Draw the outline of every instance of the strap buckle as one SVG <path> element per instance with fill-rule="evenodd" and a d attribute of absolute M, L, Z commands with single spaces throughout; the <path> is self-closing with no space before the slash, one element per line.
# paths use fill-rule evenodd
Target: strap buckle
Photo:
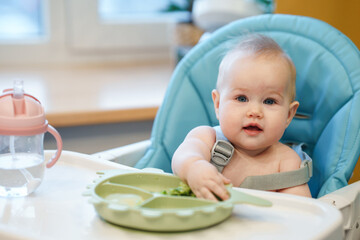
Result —
<path fill-rule="evenodd" d="M 230 160 L 233 155 L 234 149 L 232 145 L 228 142 L 223 140 L 217 140 L 217 141 L 214 145 L 211 152 L 211 163 L 215 165 L 219 172 L 222 172 L 223 168 L 228 164 Z"/>

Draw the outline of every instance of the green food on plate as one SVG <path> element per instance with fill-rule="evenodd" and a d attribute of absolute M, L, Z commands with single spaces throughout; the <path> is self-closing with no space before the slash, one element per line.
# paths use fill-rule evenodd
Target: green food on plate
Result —
<path fill-rule="evenodd" d="M 166 190 L 163 190 L 161 193 L 165 195 L 178 196 L 185 196 L 196 197 L 194 193 L 192 191 L 188 185 L 182 182 L 181 182 L 179 186 L 175 188 L 171 188 Z"/>

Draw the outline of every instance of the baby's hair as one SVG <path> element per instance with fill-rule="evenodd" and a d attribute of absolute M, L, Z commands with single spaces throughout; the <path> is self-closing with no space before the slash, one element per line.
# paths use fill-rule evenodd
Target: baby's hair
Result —
<path fill-rule="evenodd" d="M 270 57 L 279 56 L 284 58 L 288 64 L 291 72 L 290 89 L 290 100 L 293 101 L 295 100 L 296 88 L 296 83 L 295 85 L 296 77 L 296 68 L 291 59 L 277 43 L 271 38 L 261 34 L 246 34 L 240 38 L 237 42 L 225 55 L 220 64 L 219 71 L 218 79 L 217 88 L 219 88 L 219 83 L 227 69 L 226 68 L 229 64 L 227 63 L 234 61 L 240 54 L 245 53 L 253 55 L 255 57 L 261 56 Z"/>

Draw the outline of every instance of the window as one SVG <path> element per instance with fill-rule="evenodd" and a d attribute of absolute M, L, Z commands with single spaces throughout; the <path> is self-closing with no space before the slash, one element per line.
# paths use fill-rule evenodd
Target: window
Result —
<path fill-rule="evenodd" d="M 189 21 L 190 17 L 190 12 L 189 12 L 191 1 L 185 0 L 134 0 L 130 1 L 126 0 L 100 0 L 99 2 L 98 9 L 100 18 L 104 21 L 127 21 L 146 20 L 154 21 L 154 19 L 169 18 L 178 21 Z"/>
<path fill-rule="evenodd" d="M 110 61 L 167 59 L 172 58 L 174 26 L 177 21 L 187 21 L 191 18 L 189 11 L 171 11 L 187 8 L 188 0 L 67 0 L 0 0 L 0 52 L 0 64 L 54 63 L 95 62 L 99 61 L 104 62 Z"/>
<path fill-rule="evenodd" d="M 0 0 L 0 42 L 9 42 L 30 41 L 34 39 L 44 38 L 45 34 L 45 16 L 43 11 L 44 7 L 43 1 L 39 0 L 25 0 L 27 1 L 19 0 Z"/>

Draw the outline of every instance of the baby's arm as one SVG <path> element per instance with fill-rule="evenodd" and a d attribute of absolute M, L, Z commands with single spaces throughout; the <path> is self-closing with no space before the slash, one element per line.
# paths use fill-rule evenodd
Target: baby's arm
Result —
<path fill-rule="evenodd" d="M 288 157 L 280 163 L 280 172 L 290 171 L 299 169 L 299 168 L 301 164 L 301 160 L 297 153 L 291 149 L 290 148 L 287 152 Z M 308 197 L 312 197 L 311 194 L 310 190 L 307 183 L 304 184 L 284 189 L 278 190 L 278 192 L 286 193 L 291 194 Z"/>
<path fill-rule="evenodd" d="M 228 184 L 231 182 L 221 174 L 217 170 L 210 162 L 212 145 L 214 145 L 216 138 L 215 130 L 213 128 L 206 126 L 200 126 L 190 131 L 183 142 L 174 153 L 172 160 L 172 168 L 173 172 L 189 185 L 192 190 L 197 197 L 213 200 L 217 200 L 214 194 L 224 200 L 229 197 L 224 184 Z"/>

